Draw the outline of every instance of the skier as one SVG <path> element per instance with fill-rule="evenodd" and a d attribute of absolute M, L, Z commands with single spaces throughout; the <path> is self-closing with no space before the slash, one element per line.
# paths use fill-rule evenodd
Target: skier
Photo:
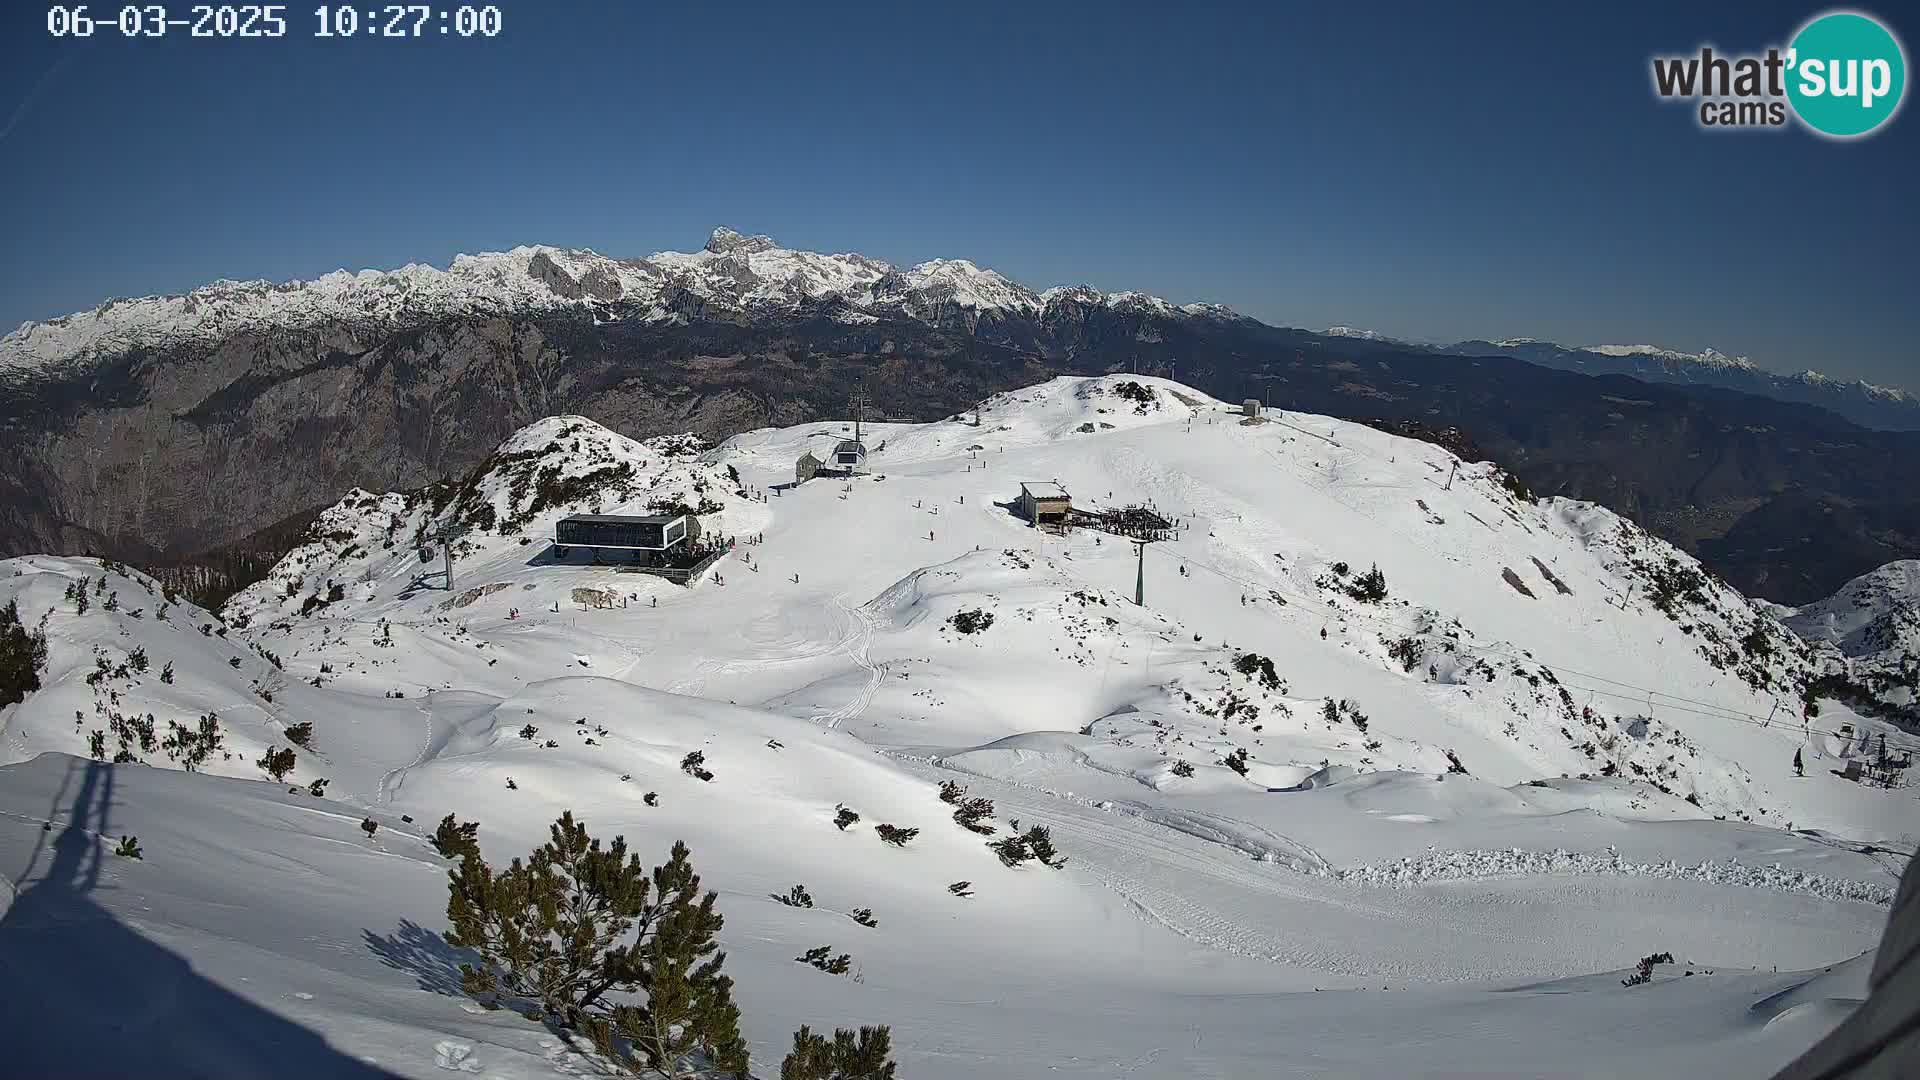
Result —
<path fill-rule="evenodd" d="M 1805 777 L 1803 760 L 1800 749 L 1796 748 L 1796 750 L 1793 761 L 1793 766 L 1798 777 Z"/>

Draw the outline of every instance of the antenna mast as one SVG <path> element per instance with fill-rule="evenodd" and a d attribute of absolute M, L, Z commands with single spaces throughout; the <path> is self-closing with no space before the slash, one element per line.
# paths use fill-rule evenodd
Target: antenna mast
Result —
<path fill-rule="evenodd" d="M 860 444 L 864 408 L 867 402 L 867 396 L 862 384 L 857 383 L 849 404 L 854 413 L 854 441 Z"/>

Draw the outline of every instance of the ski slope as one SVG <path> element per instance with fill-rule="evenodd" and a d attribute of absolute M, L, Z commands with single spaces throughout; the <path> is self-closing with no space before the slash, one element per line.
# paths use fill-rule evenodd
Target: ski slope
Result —
<path fill-rule="evenodd" d="M 724 936 L 759 1074 L 770 1073 L 798 1024 L 890 1023 L 903 1077 L 1766 1073 L 1821 1037 L 1865 994 L 1856 957 L 1874 946 L 1917 825 L 1913 791 L 1874 791 L 1839 775 L 1867 737 L 1912 738 L 1830 702 L 1803 718 L 1799 695 L 1820 659 L 1769 612 L 1710 579 L 1685 555 L 1592 505 L 1516 498 L 1492 466 L 1458 462 L 1441 448 L 1320 417 L 1271 412 L 1261 423 L 1165 379 L 1053 379 L 940 423 L 867 425 L 868 475 L 793 483 L 794 459 L 851 433 L 842 421 L 744 433 L 714 448 L 684 438 L 633 442 L 575 416 L 524 429 L 467 480 L 413 495 L 351 492 L 269 576 L 211 615 L 176 601 L 164 622 L 142 576 L 88 560 L 33 557 L 0 563 L 0 589 L 50 640 L 44 689 L 0 713 L 0 852 L 14 896 L 0 929 L 0 978 L 57 995 L 61 1026 L 9 1015 L 29 1074 L 129 1071 L 153 1057 L 224 1073 L 552 1076 L 590 1067 L 543 1028 L 462 1000 L 443 928 L 445 864 L 422 839 L 446 812 L 477 820 L 490 860 L 526 852 L 564 809 L 656 859 L 683 838 L 728 920 Z M 553 521 L 569 512 L 639 512 L 697 504 L 704 531 L 738 543 L 691 589 L 548 551 Z M 1021 481 L 1059 481 L 1082 509 L 1150 504 L 1180 527 L 1141 555 L 1121 536 L 1034 531 L 1009 509 Z M 91 730 L 152 711 L 160 731 L 216 713 L 226 745 L 195 774 L 133 737 L 128 765 L 89 760 Z M 1047 824 L 1068 864 L 1004 868 L 936 795 L 949 779 L 995 801 L 996 826 Z M 133 953 L 122 995 L 149 1003 L 128 1022 L 66 961 Z M 254 760 L 309 720 L 314 734 L 285 783 L 269 781 Z M 854 956 L 853 976 L 832 977 L 792 961 L 820 943 Z M 1619 985 L 1637 959 L 1667 949 L 1680 960 L 1645 987 Z M 880 821 L 922 830 L 905 849 L 877 841 Z M 450 591 L 437 537 L 461 525 Z M 818 903 L 798 910 L 767 898 L 799 882 Z M 106 854 L 123 832 L 141 837 L 142 861 Z M 702 783 L 679 767 L 696 750 L 715 777 Z M 1376 601 L 1355 583 L 1376 566 L 1386 582 Z"/>

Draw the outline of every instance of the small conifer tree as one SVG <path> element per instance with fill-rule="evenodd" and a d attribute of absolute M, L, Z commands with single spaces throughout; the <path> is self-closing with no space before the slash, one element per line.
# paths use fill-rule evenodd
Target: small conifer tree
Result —
<path fill-rule="evenodd" d="M 447 942 L 481 952 L 482 964 L 462 966 L 463 988 L 490 1001 L 502 994 L 532 999 L 552 1021 L 589 1037 L 605 1056 L 627 1069 L 675 1077 L 690 1071 L 746 1072 L 749 1057 L 716 938 L 724 920 L 715 910 L 716 893 L 702 893 L 685 844 L 676 842 L 668 861 L 647 874 L 622 837 L 603 847 L 569 811 L 553 824 L 549 842 L 497 873 L 476 854 L 467 854 L 450 874 Z M 609 992 L 643 997 L 618 1004 L 605 999 Z"/>
<path fill-rule="evenodd" d="M 882 841 L 897 847 L 905 847 L 919 832 L 919 828 L 903 828 L 888 824 L 880 824 L 876 826 L 876 831 Z"/>
<path fill-rule="evenodd" d="M 462 859 L 469 855 L 478 856 L 477 832 L 479 827 L 477 822 L 457 822 L 454 814 L 449 813 L 442 819 L 431 841 L 436 850 L 443 858 Z"/>
<path fill-rule="evenodd" d="M 860 820 L 860 814 L 841 804 L 837 804 L 834 823 L 839 830 L 843 831 Z"/>
<path fill-rule="evenodd" d="M 890 1057 L 890 1033 L 887 1027 L 863 1027 L 857 1032 L 839 1028 L 831 1041 L 803 1026 L 795 1032 L 793 1048 L 782 1063 L 780 1080 L 895 1080 L 897 1067 Z"/>
<path fill-rule="evenodd" d="M 118 856 L 139 860 L 144 858 L 136 836 L 122 836 L 113 853 Z"/>
<path fill-rule="evenodd" d="M 993 833 L 996 827 L 988 821 L 993 813 L 993 804 L 991 800 L 983 797 L 962 798 L 952 816 L 955 822 L 970 831 L 985 835 Z"/>
<path fill-rule="evenodd" d="M 1005 837 L 1000 840 L 991 842 L 987 845 L 996 855 L 1005 866 L 1016 867 L 1031 859 L 1032 854 L 1023 837 L 1017 834 Z"/>
<path fill-rule="evenodd" d="M 296 756 L 292 748 L 269 748 L 256 763 L 276 781 L 281 781 L 292 771 L 296 763 Z"/>

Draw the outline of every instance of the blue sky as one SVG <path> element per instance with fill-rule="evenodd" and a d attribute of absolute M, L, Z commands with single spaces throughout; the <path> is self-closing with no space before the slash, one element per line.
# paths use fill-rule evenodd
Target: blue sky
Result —
<path fill-rule="evenodd" d="M 1920 138 L 1911 106 L 1876 137 L 1843 145 L 1789 132 L 1710 135 L 1649 91 L 1650 54 L 1782 45 L 1817 5 L 1610 5 L 1602 16 L 1555 4 L 1132 5 L 1128 4 L 655 4 L 632 0 L 498 0 L 505 31 L 493 40 L 315 40 L 313 8 L 293 3 L 284 41 L 50 39 L 44 4 L 6 4 L 0 56 L 0 326 L 223 277 L 284 279 L 529 243 L 587 246 L 618 256 L 697 247 L 715 224 L 769 233 L 789 247 L 858 251 L 902 263 L 963 256 L 1035 286 L 1077 282 L 1221 302 L 1273 323 L 1317 328 L 1340 322 L 1426 340 L 1526 334 L 1572 344 L 1622 342 L 1744 353 L 1780 371 L 1806 368 L 1920 388 L 1916 189 Z"/>

